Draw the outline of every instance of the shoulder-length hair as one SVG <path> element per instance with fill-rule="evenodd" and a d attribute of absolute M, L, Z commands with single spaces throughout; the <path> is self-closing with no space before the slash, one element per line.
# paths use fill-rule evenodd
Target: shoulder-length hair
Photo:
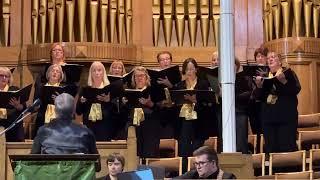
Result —
<path fill-rule="evenodd" d="M 144 73 L 146 77 L 147 78 L 146 83 L 147 86 L 151 86 L 151 79 L 148 73 L 146 68 L 141 66 L 138 66 L 133 69 L 133 74 L 131 80 L 131 84 L 133 88 L 136 88 L 136 84 L 135 79 L 136 72 L 138 72 L 139 71 Z"/>
<path fill-rule="evenodd" d="M 65 52 L 64 48 L 62 44 L 57 42 L 58 43 L 53 43 L 50 50 L 50 63 L 53 63 L 52 54 L 54 48 L 59 45 L 62 49 L 63 57 L 63 62 L 65 62 Z"/>
<path fill-rule="evenodd" d="M 9 76 L 9 80 L 8 83 L 10 87 L 13 83 L 13 76 L 9 68 L 7 67 L 0 67 L 0 71 L 2 71 L 8 75 Z"/>
<path fill-rule="evenodd" d="M 254 53 L 254 59 L 256 62 L 256 58 L 258 54 L 264 55 L 266 58 L 269 51 L 268 52 L 268 48 L 264 47 L 260 47 L 256 49 Z"/>
<path fill-rule="evenodd" d="M 126 73 L 125 67 L 122 61 L 120 60 L 116 60 L 114 61 L 113 61 L 109 68 L 109 74 L 113 74 L 112 71 L 113 66 L 116 64 L 120 64 L 122 67 L 122 74 L 121 75 L 127 74 Z"/>
<path fill-rule="evenodd" d="M 106 71 L 104 66 L 101 62 L 97 61 L 96 61 L 92 63 L 89 70 L 88 81 L 88 86 L 92 86 L 93 84 L 92 74 L 93 70 L 94 67 L 98 66 L 102 67 L 103 71 L 103 85 L 106 86 L 110 84 L 110 83 L 107 77 Z"/>
<path fill-rule="evenodd" d="M 47 68 L 46 77 L 46 78 L 48 82 L 50 78 L 50 74 L 53 69 L 53 68 L 57 67 L 59 69 L 61 76 L 59 80 L 59 82 L 62 82 L 64 79 L 65 78 L 64 73 L 61 66 L 57 64 L 52 64 L 54 65 L 49 66 L 48 70 Z"/>
<path fill-rule="evenodd" d="M 184 60 L 182 67 L 182 74 L 185 75 L 186 73 L 187 65 L 190 63 L 192 63 L 197 71 L 198 67 L 198 65 L 195 59 L 193 58 L 188 58 Z"/>

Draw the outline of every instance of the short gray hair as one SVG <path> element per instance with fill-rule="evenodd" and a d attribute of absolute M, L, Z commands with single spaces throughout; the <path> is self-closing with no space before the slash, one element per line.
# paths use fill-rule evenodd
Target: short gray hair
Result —
<path fill-rule="evenodd" d="M 69 94 L 65 93 L 63 93 L 59 95 L 55 98 L 55 111 L 57 118 L 70 118 L 70 121 L 73 116 L 74 108 L 74 97 Z"/>

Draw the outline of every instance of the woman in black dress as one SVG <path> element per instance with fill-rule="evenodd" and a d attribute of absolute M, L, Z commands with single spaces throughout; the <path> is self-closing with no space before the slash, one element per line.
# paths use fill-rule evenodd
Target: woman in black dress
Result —
<path fill-rule="evenodd" d="M 55 114 L 54 105 L 52 104 L 48 104 L 48 102 L 49 98 L 52 98 L 54 100 L 55 96 L 59 94 L 57 94 L 52 96 L 52 97 L 44 97 L 43 92 L 43 87 L 46 86 L 63 86 L 62 82 L 64 78 L 64 74 L 60 65 L 56 64 L 52 64 L 48 69 L 46 73 L 46 77 L 47 81 L 45 84 L 41 84 L 41 85 L 35 88 L 34 96 L 34 100 L 38 99 L 42 99 L 42 103 L 40 106 L 35 123 L 35 133 L 33 134 L 33 138 L 34 138 L 39 128 L 43 125 L 48 123 L 53 119 L 55 118 Z M 44 98 L 48 98 L 48 99 L 44 100 Z"/>
<path fill-rule="evenodd" d="M 261 101 L 261 114 L 262 126 L 265 142 L 265 148 L 267 153 L 293 151 L 297 150 L 296 141 L 296 135 L 298 119 L 298 109 L 297 111 L 298 100 L 297 96 L 301 89 L 299 81 L 294 71 L 289 68 L 283 68 L 280 55 L 273 52 L 269 52 L 267 58 L 268 58 L 267 62 L 270 69 L 268 80 L 258 76 L 255 81 L 258 87 Z"/>
<path fill-rule="evenodd" d="M 187 100 L 192 103 L 184 104 L 180 107 L 179 118 L 180 118 L 176 130 L 178 134 L 178 151 L 179 156 L 183 158 L 183 172 L 186 172 L 187 168 L 187 157 L 192 156 L 193 151 L 203 145 L 204 141 L 209 138 L 209 130 L 208 124 L 216 118 L 211 115 L 216 112 L 210 111 L 215 109 L 213 106 L 215 102 L 200 102 L 198 97 L 195 95 L 190 95 L 188 94 L 183 97 Z M 196 60 L 192 58 L 188 58 L 183 62 L 182 71 L 185 80 L 175 85 L 175 89 L 180 89 L 203 90 L 209 90 L 209 84 L 207 81 L 198 79 L 197 74 L 197 70 L 198 66 Z"/>
<path fill-rule="evenodd" d="M 20 99 L 14 98 L 13 97 L 10 101 L 10 108 L 6 109 L 4 108 L 0 108 L 0 126 L 2 126 L 5 128 L 9 127 L 13 122 L 20 114 L 26 108 L 26 104 L 20 102 Z M 14 91 L 18 90 L 18 87 L 12 86 L 13 78 L 12 74 L 9 68 L 5 67 L 0 67 L 0 91 Z M 6 132 L 6 141 L 11 142 L 25 141 L 24 140 L 24 135 L 23 122 L 20 122 L 20 123 L 10 130 Z"/>
<path fill-rule="evenodd" d="M 95 135 L 97 141 L 111 141 L 112 131 L 111 110 L 110 93 L 106 94 L 97 95 L 98 102 L 94 103 L 88 100 L 84 97 L 81 92 L 79 96 L 80 98 L 78 101 L 76 111 L 78 115 L 83 115 L 83 124 L 87 126 Z M 101 62 L 97 62 L 97 61 L 92 63 L 89 71 L 88 82 L 89 87 L 101 89 L 110 84 L 110 83 L 107 77 L 106 71 L 104 66 Z"/>
<path fill-rule="evenodd" d="M 113 98 L 111 101 L 112 105 L 112 109 L 111 116 L 113 124 L 114 125 L 112 129 L 112 139 L 127 139 L 127 125 L 126 127 L 128 120 L 128 110 L 126 106 L 125 106 L 121 103 L 121 99 L 123 95 L 121 92 L 118 97 Z M 116 76 L 121 77 L 126 74 L 126 71 L 123 62 L 119 60 L 114 60 L 110 66 L 108 75 Z M 124 89 L 127 85 L 125 84 L 127 83 L 122 80 L 118 80 L 115 82 L 110 82 L 113 83 L 122 84 L 122 85 Z"/>
<path fill-rule="evenodd" d="M 144 90 L 148 96 L 142 97 L 138 99 L 138 104 L 133 105 L 129 102 L 131 97 L 127 97 L 128 101 L 128 107 L 131 111 L 130 115 L 130 119 L 133 125 L 136 126 L 137 144 L 137 150 L 139 158 L 144 158 L 159 157 L 160 131 L 160 124 L 157 118 L 154 117 L 154 108 L 156 108 L 154 100 L 155 95 L 153 93 L 150 82 L 150 77 L 147 72 L 146 68 L 142 67 L 143 66 L 139 66 L 134 68 L 133 73 L 131 84 L 132 87 L 137 90 Z"/>

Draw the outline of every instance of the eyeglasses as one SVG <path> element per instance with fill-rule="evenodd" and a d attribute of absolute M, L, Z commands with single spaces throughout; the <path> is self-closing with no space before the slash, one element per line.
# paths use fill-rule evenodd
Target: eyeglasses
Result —
<path fill-rule="evenodd" d="M 195 167 L 200 166 L 201 167 L 205 165 L 205 164 L 209 162 L 214 162 L 212 161 L 198 161 L 200 162 L 195 162 L 193 163 Z"/>
<path fill-rule="evenodd" d="M 135 74 L 134 77 L 137 78 L 142 78 L 147 76 L 144 74 Z"/>
<path fill-rule="evenodd" d="M 0 74 L 0 78 L 3 79 L 9 79 L 10 77 L 10 76 L 2 74 Z"/>
<path fill-rule="evenodd" d="M 171 58 L 160 58 L 159 61 L 171 61 Z"/>

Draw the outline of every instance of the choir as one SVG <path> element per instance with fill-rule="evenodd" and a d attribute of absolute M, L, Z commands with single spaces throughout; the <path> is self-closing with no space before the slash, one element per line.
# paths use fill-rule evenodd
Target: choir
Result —
<path fill-rule="evenodd" d="M 138 66 L 128 73 L 122 61 L 116 59 L 110 66 L 108 75 L 104 65 L 100 62 L 93 62 L 89 70 L 87 85 L 79 88 L 79 82 L 67 83 L 68 78 L 65 74 L 63 67 L 65 66 L 64 51 L 60 44 L 55 43 L 52 47 L 51 53 L 51 63 L 37 78 L 35 83 L 34 100 L 41 99 L 41 104 L 35 122 L 35 134 L 40 127 L 48 123 L 55 117 L 53 101 L 57 95 L 67 91 L 68 87 L 72 86 L 77 88 L 77 93 L 73 93 L 77 100 L 76 113 L 83 116 L 83 124 L 93 132 L 97 141 L 110 141 L 114 139 L 126 139 L 126 130 L 128 126 L 136 126 L 138 154 L 141 158 L 154 157 L 159 157 L 159 146 L 161 138 L 177 138 L 179 154 L 186 161 L 193 151 L 203 145 L 205 140 L 212 136 L 218 136 L 219 147 L 218 152 L 222 150 L 221 92 L 218 75 L 208 73 L 204 76 L 200 75 L 198 64 L 194 58 L 187 58 L 182 65 L 182 71 L 179 77 L 180 82 L 173 82 L 172 74 L 166 74 L 166 69 L 171 68 L 170 73 L 174 72 L 172 64 L 172 53 L 165 51 L 159 53 L 157 57 L 159 76 L 153 80 L 154 73 L 150 74 L 153 70 Z M 257 65 L 256 75 L 252 76 L 241 71 L 241 66 L 239 60 L 235 59 L 236 75 L 235 90 L 236 126 L 236 139 L 237 151 L 244 153 L 250 153 L 248 146 L 248 121 L 250 121 L 252 132 L 259 135 L 263 134 L 265 138 L 265 151 L 269 153 L 274 152 L 292 151 L 296 150 L 296 135 L 298 114 L 297 107 L 298 103 L 297 96 L 301 88 L 297 77 L 293 70 L 283 66 L 279 55 L 264 48 L 260 48 L 255 51 L 254 57 Z M 0 125 L 8 127 L 11 123 L 26 107 L 26 103 L 17 98 L 13 97 L 8 108 L 0 107 Z M 11 86 L 13 79 L 12 74 L 8 68 L 0 66 L 0 91 L 5 92 L 19 89 Z M 21 123 L 6 133 L 7 141 L 23 141 L 23 128 Z M 219 53 L 213 52 L 211 66 L 207 68 L 213 72 L 219 66 Z M 172 100 L 173 91 L 183 91 L 182 104 Z M 204 91 L 213 92 L 214 99 L 201 97 L 197 92 Z M 259 69 L 259 65 L 268 67 L 268 69 Z M 51 87 L 61 87 L 59 92 Z M 169 131 L 164 133 L 163 128 Z"/>

